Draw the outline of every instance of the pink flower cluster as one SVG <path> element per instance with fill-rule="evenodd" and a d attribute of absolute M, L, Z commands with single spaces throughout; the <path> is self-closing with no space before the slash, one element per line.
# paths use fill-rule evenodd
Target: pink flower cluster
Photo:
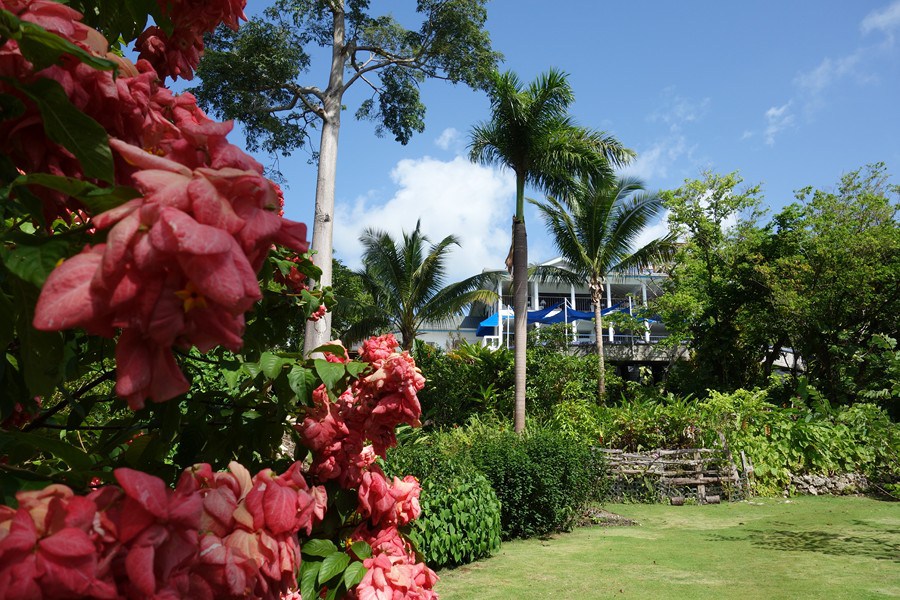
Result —
<path fill-rule="evenodd" d="M 37 329 L 52 330 L 79 327 L 98 335 L 113 336 L 117 327 L 122 331 L 116 350 L 118 394 L 127 399 L 132 408 L 142 408 L 145 397 L 159 403 L 185 392 L 190 387 L 176 365 L 171 348 L 196 346 L 202 353 L 219 344 L 236 351 L 242 343 L 244 313 L 261 297 L 256 274 L 273 242 L 305 251 L 305 226 L 287 221 L 276 215 L 277 197 L 270 183 L 259 173 L 226 167 L 189 169 L 177 162 L 151 154 L 120 141 L 112 139 L 111 146 L 131 164 L 139 168 L 133 177 L 143 196 L 93 218 L 97 230 L 109 230 L 105 244 L 98 244 L 62 264 L 47 279 L 36 307 L 34 324 Z"/>
<path fill-rule="evenodd" d="M 371 364 L 371 373 L 355 381 L 336 401 L 332 401 L 323 385 L 313 392 L 314 405 L 301 423 L 296 426 L 306 446 L 313 450 L 312 475 L 323 481 L 338 480 L 343 487 L 356 488 L 362 480 L 362 473 L 374 462 L 376 454 L 383 456 L 387 448 L 396 444 L 395 427 L 399 424 L 418 426 L 421 410 L 416 391 L 423 389 L 425 380 L 408 352 L 397 352 L 397 342 L 392 334 L 371 338 L 362 344 L 359 351 L 360 359 Z M 331 355 L 328 360 L 339 361 L 344 360 Z M 367 441 L 372 443 L 372 449 L 366 450 Z"/>
<path fill-rule="evenodd" d="M 246 20 L 243 10 L 247 0 L 157 0 L 160 9 L 164 15 L 172 20 L 173 31 L 170 37 L 161 28 L 153 26 L 144 31 L 137 41 L 136 49 L 140 54 L 140 58 L 148 60 L 161 77 L 192 79 L 204 48 L 203 35 L 214 30 L 221 22 L 233 30 L 237 30 L 239 20 Z"/>
<path fill-rule="evenodd" d="M 399 423 L 418 425 L 421 411 L 416 394 L 424 385 L 424 379 L 407 352 L 397 352 L 397 342 L 392 334 L 368 339 L 360 348 L 360 358 L 372 365 L 369 374 L 357 380 L 335 401 L 331 400 L 323 386 L 314 391 L 314 405 L 298 428 L 305 445 L 311 449 L 313 456 L 310 473 L 321 481 L 337 480 L 341 487 L 357 490 L 359 514 L 363 519 L 352 538 L 365 541 L 373 547 L 373 556 L 363 561 L 368 570 L 357 590 L 360 599 L 433 598 L 436 575 L 422 563 L 417 562 L 415 554 L 398 529 L 418 517 L 420 486 L 414 477 L 396 478 L 390 482 L 375 462 L 376 454 L 384 456 L 386 449 L 396 444 L 394 429 Z M 342 361 L 332 355 L 327 357 L 330 361 Z"/>
<path fill-rule="evenodd" d="M 107 52 L 107 43 L 97 32 L 81 24 L 78 12 L 51 0 L 0 0 L 1 6 L 94 53 L 116 59 L 120 65 L 119 77 L 73 60 L 35 72 L 13 40 L 0 47 L 0 76 L 27 82 L 41 77 L 57 81 L 75 106 L 93 118 L 109 132 L 116 159 L 116 183 L 136 187 L 143 196 L 92 218 L 94 229 L 106 232 L 106 241 L 88 247 L 55 270 L 44 285 L 36 311 L 34 326 L 47 331 L 80 326 L 95 334 L 111 337 L 121 330 L 117 351 L 117 392 L 135 409 L 143 406 L 145 399 L 162 402 L 187 391 L 188 384 L 173 358 L 172 347 L 207 350 L 218 344 L 236 350 L 241 344 L 245 313 L 260 296 L 256 275 L 273 243 L 301 253 L 308 249 L 305 225 L 281 218 L 282 201 L 274 184 L 262 176 L 262 166 L 225 139 L 233 124 L 213 122 L 197 106 L 191 94 L 175 96 L 161 84 L 159 75 L 146 60 L 134 65 Z M 22 173 L 41 172 L 83 178 L 81 167 L 72 155 L 46 137 L 38 109 L 25 98 L 26 114 L 0 124 L 0 149 Z M 204 27 L 215 18 L 235 26 L 244 2 L 207 3 L 181 1 L 171 7 L 184 26 Z M 46 221 L 84 213 L 83 206 L 58 192 L 35 190 L 43 200 Z M 18 93 L 1 83 L 0 92 Z"/>
<path fill-rule="evenodd" d="M 81 498 L 66 486 L 52 485 L 40 491 L 17 493 L 19 508 L 0 507 L 0 596 L 9 600 L 39 598 L 140 598 L 177 599 L 279 598 L 295 589 L 300 557 L 297 532 L 308 533 L 323 516 L 326 502 L 324 487 L 308 487 L 298 463 L 277 477 L 267 469 L 252 477 L 242 465 L 233 462 L 228 473 L 215 473 L 204 463 L 186 471 L 173 491 L 155 477 L 125 468 L 115 471 L 119 486 L 104 486 Z"/>
<path fill-rule="evenodd" d="M 403 538 L 396 527 L 391 526 L 374 532 L 361 526 L 356 532 L 353 539 L 365 540 L 372 547 L 373 555 L 362 562 L 368 571 L 357 588 L 357 599 L 362 600 L 400 600 L 413 599 L 430 600 L 438 597 L 433 588 L 438 579 L 435 573 L 424 564 L 417 562 L 409 543 Z"/>

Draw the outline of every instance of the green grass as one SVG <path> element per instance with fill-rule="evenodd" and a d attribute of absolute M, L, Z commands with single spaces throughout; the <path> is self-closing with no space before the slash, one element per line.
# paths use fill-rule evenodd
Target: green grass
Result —
<path fill-rule="evenodd" d="M 672 599 L 833 599 L 900 598 L 900 505 L 866 498 L 802 497 L 789 500 L 767 499 L 720 505 L 671 507 L 664 505 L 606 505 L 607 510 L 638 521 L 638 527 L 587 527 L 547 539 L 506 542 L 495 557 L 441 573 L 437 589 L 442 599 L 505 599 L 521 600 L 559 598 Z"/>

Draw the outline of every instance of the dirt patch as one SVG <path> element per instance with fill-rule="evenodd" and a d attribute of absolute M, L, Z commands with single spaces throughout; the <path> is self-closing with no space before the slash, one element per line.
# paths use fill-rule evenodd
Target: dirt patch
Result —
<path fill-rule="evenodd" d="M 579 521 L 579 526 L 597 526 L 606 527 L 629 526 L 635 526 L 639 524 L 633 520 L 597 507 L 591 507 L 584 513 Z"/>

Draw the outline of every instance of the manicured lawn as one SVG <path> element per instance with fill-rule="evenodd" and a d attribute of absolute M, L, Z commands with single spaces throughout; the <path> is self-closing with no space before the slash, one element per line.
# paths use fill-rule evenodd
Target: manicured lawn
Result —
<path fill-rule="evenodd" d="M 705 506 L 607 505 L 603 508 L 639 522 L 637 527 L 586 527 L 548 539 L 507 542 L 495 557 L 456 569 L 442 571 L 437 589 L 442 599 L 508 599 L 519 600 L 556 598 L 675 599 L 833 599 L 900 598 L 900 504 L 864 498 L 801 497 L 789 500 L 759 499 L 748 502 Z"/>

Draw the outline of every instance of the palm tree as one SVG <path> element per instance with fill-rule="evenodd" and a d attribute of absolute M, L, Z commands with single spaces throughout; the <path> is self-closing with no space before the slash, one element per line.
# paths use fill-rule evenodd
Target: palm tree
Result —
<path fill-rule="evenodd" d="M 515 325 L 515 431 L 522 432 L 525 426 L 527 262 L 527 240 L 524 216 L 524 192 L 526 183 L 550 194 L 564 194 L 578 176 L 586 173 L 610 170 L 610 165 L 623 165 L 634 155 L 610 135 L 576 126 L 568 113 L 569 106 L 574 102 L 574 95 L 565 75 L 557 70 L 550 70 L 525 87 L 513 73 L 494 74 L 490 91 L 492 119 L 473 128 L 469 147 L 471 160 L 484 164 L 500 165 L 513 171 L 516 178 L 516 210 L 513 221 L 512 266 Z"/>
<path fill-rule="evenodd" d="M 383 231 L 366 229 L 360 239 L 363 246 L 363 269 L 358 273 L 362 278 L 363 285 L 371 296 L 374 303 L 364 309 L 365 316 L 344 334 L 344 342 L 352 343 L 380 330 L 399 330 L 403 349 L 410 350 L 422 323 L 446 323 L 451 317 L 461 314 L 466 306 L 476 301 L 490 304 L 498 299 L 495 291 L 481 288 L 497 279 L 497 273 L 484 273 L 444 286 L 447 256 L 451 246 L 459 244 L 458 239 L 451 235 L 429 247 L 430 240 L 422 233 L 418 221 L 415 230 L 409 234 L 404 231 L 399 242 Z"/>
<path fill-rule="evenodd" d="M 605 394 L 605 366 L 603 348 L 601 305 L 604 289 L 613 275 L 635 268 L 642 268 L 670 257 L 674 249 L 672 235 L 656 239 L 635 250 L 634 245 L 646 226 L 660 215 L 664 207 L 658 194 L 644 192 L 644 183 L 634 177 L 612 178 L 602 175 L 592 178 L 583 178 L 573 192 L 566 196 L 562 202 L 550 197 L 544 203 L 531 201 L 540 211 L 561 255 L 569 265 L 568 273 L 559 273 L 558 277 L 570 281 L 574 275 L 581 283 L 587 280 L 594 309 L 596 348 L 598 356 L 598 400 L 602 401 Z"/>

